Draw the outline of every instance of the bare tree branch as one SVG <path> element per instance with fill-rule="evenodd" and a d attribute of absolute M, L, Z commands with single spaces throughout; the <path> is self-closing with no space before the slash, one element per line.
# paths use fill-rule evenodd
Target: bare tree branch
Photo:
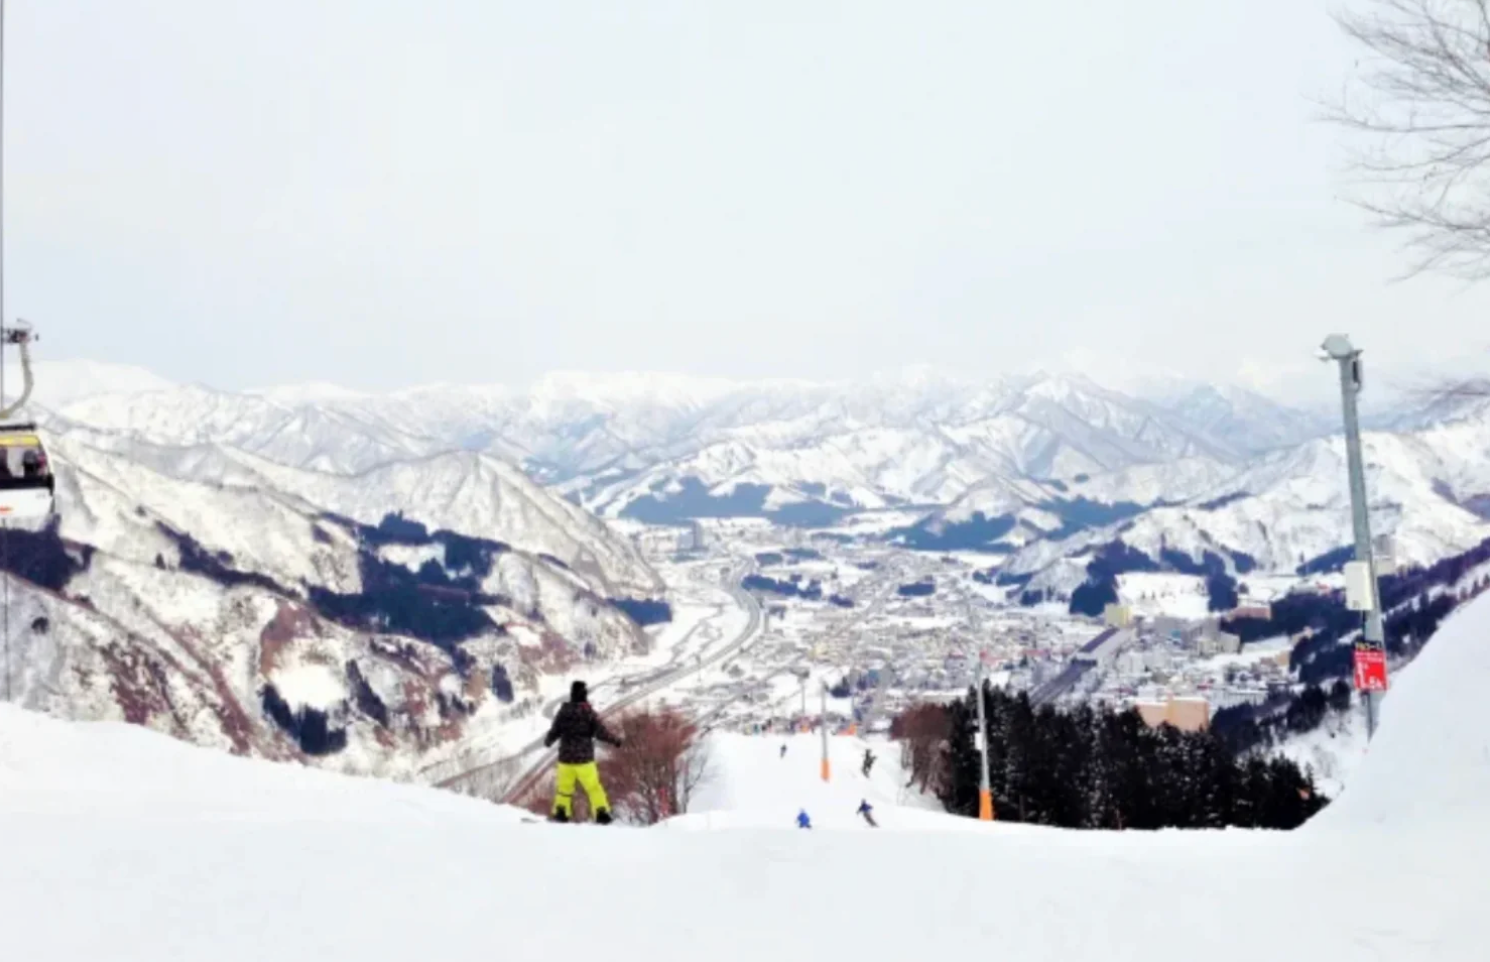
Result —
<path fill-rule="evenodd" d="M 675 709 L 664 709 L 656 711 L 633 711 L 621 717 L 616 724 L 625 747 L 609 753 L 599 765 L 616 814 L 628 822 L 650 825 L 685 812 L 694 791 L 705 780 L 707 765 L 706 750 L 695 725 Z"/>
<path fill-rule="evenodd" d="M 1490 276 L 1490 0 L 1364 0 L 1365 11 L 1335 14 L 1340 27 L 1364 52 L 1354 84 L 1334 105 L 1326 105 L 1326 119 L 1350 131 L 1360 141 L 1353 163 L 1369 188 L 1351 200 L 1373 216 L 1381 227 L 1401 231 L 1418 257 L 1409 275 L 1437 269 L 1474 282 Z"/>
<path fill-rule="evenodd" d="M 947 766 L 946 748 L 950 734 L 946 713 L 937 705 L 924 703 L 906 709 L 894 718 L 891 725 L 891 738 L 901 743 L 901 766 L 910 773 L 909 788 L 919 783 L 921 791 L 938 795 L 948 783 L 950 776 Z"/>

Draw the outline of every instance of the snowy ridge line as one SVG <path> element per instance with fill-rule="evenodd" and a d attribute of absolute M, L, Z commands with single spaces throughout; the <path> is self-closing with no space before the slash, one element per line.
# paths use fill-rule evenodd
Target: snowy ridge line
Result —
<path fill-rule="evenodd" d="M 134 721 L 207 746 L 381 777 L 409 778 L 462 743 L 496 736 L 508 719 L 494 692 L 500 664 L 510 685 L 531 689 L 583 646 L 591 646 L 599 664 L 630 654 L 646 641 L 636 624 L 564 562 L 473 538 L 455 568 L 445 568 L 447 541 L 408 564 L 396 550 L 370 556 L 356 524 L 334 519 L 322 506 L 271 485 L 240 485 L 242 462 L 202 448 L 185 453 L 180 473 L 193 466 L 209 470 L 209 478 L 188 478 L 62 436 L 54 446 L 60 494 L 67 507 L 51 528 L 11 535 L 36 551 L 22 572 L 45 582 L 33 594 L 19 588 L 13 605 L 11 681 L 17 702 L 73 719 Z M 441 621 L 429 602 L 404 597 L 424 562 L 441 567 L 425 581 L 456 583 L 484 602 L 469 618 Z"/>
<path fill-rule="evenodd" d="M 1114 527 L 1088 517 L 1061 517 L 1035 503 L 1006 504 L 1012 486 L 1039 484 L 1041 503 L 1058 496 L 1136 508 L 1134 538 L 1146 543 L 1171 530 L 1191 554 L 1211 535 L 1218 546 L 1255 557 L 1262 567 L 1283 570 L 1337 547 L 1334 482 L 1340 454 L 1334 418 L 1285 409 L 1249 392 L 1190 384 L 1165 386 L 1151 398 L 1121 394 L 1080 376 L 1039 374 L 974 383 L 924 374 L 854 384 L 707 382 L 671 377 L 555 375 L 526 392 L 486 387 L 434 386 L 379 396 L 312 386 L 239 395 L 188 387 L 71 401 L 59 408 L 59 418 L 90 426 L 94 442 L 126 452 L 146 440 L 167 445 L 221 444 L 275 464 L 316 470 L 318 486 L 332 476 L 366 478 L 379 466 L 407 464 L 430 470 L 443 458 L 486 455 L 512 462 L 603 516 L 681 518 L 701 510 L 690 499 L 727 500 L 727 513 L 773 516 L 940 504 L 921 523 L 935 534 L 977 515 L 1010 517 L 1014 529 L 996 540 L 1017 552 L 1011 570 L 1040 575 L 1034 590 L 1070 591 L 1070 573 L 1052 569 L 1051 557 L 1079 554 L 1098 523 L 1107 539 Z M 1384 525 L 1415 560 L 1428 560 L 1464 546 L 1465 533 L 1490 526 L 1467 509 L 1490 491 L 1490 405 L 1458 406 L 1402 424 L 1416 433 L 1367 435 L 1368 460 L 1384 489 Z M 596 562 L 610 577 L 622 572 L 637 586 L 647 581 L 637 561 L 595 529 L 549 505 L 527 520 L 536 531 L 572 530 L 597 547 Z M 517 530 L 489 531 L 485 521 L 423 517 L 415 496 L 406 493 L 378 503 L 449 530 L 481 532 L 525 545 Z M 449 497 L 424 504 L 433 514 L 449 514 Z"/>
<path fill-rule="evenodd" d="M 61 483 L 69 467 L 109 482 L 124 497 L 140 500 L 167 481 L 256 495 L 316 522 L 316 516 L 330 512 L 376 528 L 385 518 L 400 514 L 432 531 L 440 530 L 500 541 L 529 553 L 556 556 L 605 596 L 659 591 L 661 580 L 630 543 L 593 516 L 531 481 L 522 472 L 491 457 L 467 452 L 432 456 L 380 465 L 351 477 L 319 470 L 290 467 L 220 444 L 176 448 L 159 445 L 134 445 L 123 451 L 97 445 L 91 436 L 66 433 L 53 440 Z"/>
<path fill-rule="evenodd" d="M 627 475 L 638 492 L 657 480 L 696 474 L 709 486 L 762 483 L 788 491 L 801 482 L 824 485 L 871 508 L 883 497 L 944 503 L 981 478 L 997 473 L 1060 477 L 1194 455 L 1234 462 L 1247 454 L 1312 437 L 1319 424 L 1256 396 L 1210 390 L 1207 418 L 1196 420 L 1194 398 L 1145 399 L 1113 391 L 1079 375 L 1038 374 L 977 383 L 933 376 L 833 384 L 728 382 L 702 388 L 667 377 L 552 377 L 523 392 L 484 387 L 434 386 L 375 396 L 319 387 L 238 394 L 184 387 L 72 401 L 57 408 L 62 416 L 120 435 L 170 444 L 215 440 L 289 464 L 345 472 L 387 461 L 460 449 L 484 450 L 589 488 L 585 502 L 620 504 Z M 1273 425 L 1250 433 L 1241 424 Z M 792 498 L 814 496 L 801 489 Z"/>

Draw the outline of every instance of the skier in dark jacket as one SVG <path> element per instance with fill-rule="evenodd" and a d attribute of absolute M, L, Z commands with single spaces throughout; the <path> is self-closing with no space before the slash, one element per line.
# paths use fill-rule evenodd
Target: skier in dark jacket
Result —
<path fill-rule="evenodd" d="M 617 748 L 622 747 L 622 741 L 609 731 L 588 701 L 587 685 L 581 680 L 572 683 L 570 700 L 560 707 L 544 740 L 545 747 L 550 747 L 557 740 L 559 748 L 553 820 L 566 823 L 572 818 L 572 799 L 576 782 L 584 788 L 597 824 L 608 824 L 612 821 L 607 797 L 600 781 L 594 753 L 594 740 L 599 740 Z"/>
<path fill-rule="evenodd" d="M 877 757 L 872 754 L 871 750 L 866 749 L 862 766 L 862 770 L 865 777 L 869 776 L 872 767 Z"/>

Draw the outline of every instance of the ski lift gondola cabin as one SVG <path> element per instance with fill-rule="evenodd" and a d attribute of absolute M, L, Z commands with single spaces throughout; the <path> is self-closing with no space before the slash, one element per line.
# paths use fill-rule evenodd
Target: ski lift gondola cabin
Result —
<path fill-rule="evenodd" d="M 37 519 L 53 512 L 55 480 L 44 446 L 34 424 L 0 425 L 0 521 Z"/>

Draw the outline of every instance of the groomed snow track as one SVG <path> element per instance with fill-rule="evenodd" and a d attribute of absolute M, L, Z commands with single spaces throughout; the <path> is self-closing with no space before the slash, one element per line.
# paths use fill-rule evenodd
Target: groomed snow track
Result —
<path fill-rule="evenodd" d="M 1260 959 L 1481 961 L 1490 942 L 1490 918 L 1483 910 L 1484 866 L 1490 863 L 1490 727 L 1482 723 L 1479 695 L 1490 681 L 1489 595 L 1452 617 L 1413 665 L 1396 675 L 1371 752 L 1336 804 L 1298 832 L 1075 832 L 976 822 L 885 799 L 879 777 L 858 783 L 856 739 L 835 739 L 834 784 L 817 782 L 811 739 L 796 740 L 781 760 L 778 743 L 736 736 L 720 741 L 721 778 L 699 811 L 650 830 L 521 824 L 525 812 L 448 793 L 215 754 L 127 725 L 70 724 L 0 705 L 0 940 L 5 957 L 37 962 L 81 959 L 248 962 L 331 959 L 547 960 L 572 951 L 651 962 L 807 959 L 950 959 L 986 954 L 1009 960 L 1256 962 Z M 880 829 L 870 829 L 847 812 L 860 787 L 880 793 Z M 806 806 L 819 827 L 800 832 L 789 816 Z"/>

